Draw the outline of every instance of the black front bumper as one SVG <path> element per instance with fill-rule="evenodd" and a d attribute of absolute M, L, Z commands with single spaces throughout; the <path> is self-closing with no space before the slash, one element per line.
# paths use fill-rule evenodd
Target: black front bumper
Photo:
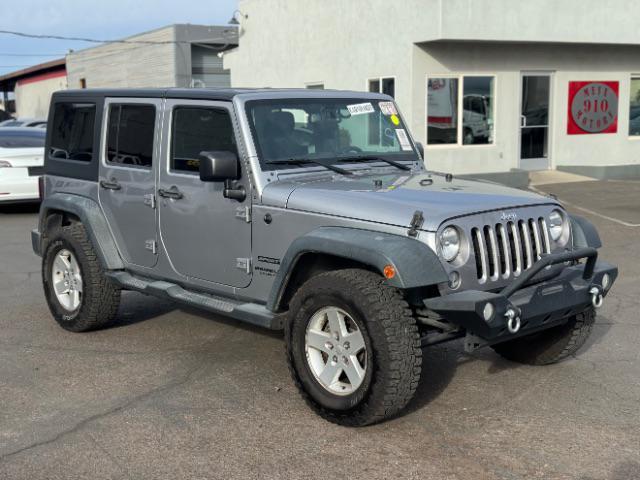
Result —
<path fill-rule="evenodd" d="M 618 273 L 617 267 L 597 260 L 597 251 L 593 248 L 585 248 L 558 254 L 545 255 L 529 269 L 523 273 L 511 284 L 498 293 L 473 290 L 469 290 L 424 300 L 425 307 L 443 317 L 448 321 L 491 343 L 495 343 L 531 333 L 563 323 L 569 317 L 585 310 L 592 304 L 592 289 L 597 288 L 604 298 L 607 294 L 616 278 Z M 536 282 L 536 277 L 552 266 L 567 262 L 574 262 L 586 258 L 586 263 L 579 263 L 563 268 L 558 275 L 549 280 Z M 506 314 L 509 310 L 516 312 L 520 321 L 519 330 L 515 333 L 509 331 Z M 494 314 L 486 321 L 483 312 L 488 302 L 494 306 Z M 602 288 L 602 281 L 605 274 L 609 276 L 607 289 Z"/>

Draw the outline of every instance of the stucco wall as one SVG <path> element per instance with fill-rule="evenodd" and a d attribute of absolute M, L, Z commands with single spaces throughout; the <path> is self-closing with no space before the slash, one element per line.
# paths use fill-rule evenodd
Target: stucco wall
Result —
<path fill-rule="evenodd" d="M 401 5 L 383 0 L 354 1 L 332 0 L 289 1 L 285 0 L 248 0 L 239 2 L 239 9 L 249 17 L 241 21 L 240 48 L 224 54 L 224 64 L 231 72 L 231 84 L 235 87 L 304 87 L 308 84 L 323 83 L 326 88 L 367 90 L 367 78 L 395 76 L 396 99 L 403 106 L 410 104 L 411 41 L 421 29 L 436 29 L 436 16 L 424 15 L 422 24 L 407 23 L 407 13 L 417 9 L 423 12 L 434 1 L 404 0 Z"/>
<path fill-rule="evenodd" d="M 16 114 L 17 118 L 37 118 L 46 119 L 48 114 L 50 100 L 53 92 L 67 88 L 67 77 L 62 72 L 61 76 L 39 80 L 18 82 L 15 88 Z"/>
<path fill-rule="evenodd" d="M 608 44 L 637 44 L 639 40 L 638 23 L 640 16 L 640 3 L 635 0 L 539 0 L 532 1 L 513 0 L 439 0 L 440 16 L 440 28 L 438 32 L 424 32 L 433 38 L 415 39 L 421 41 L 433 39 L 486 41 L 553 42 Z"/>

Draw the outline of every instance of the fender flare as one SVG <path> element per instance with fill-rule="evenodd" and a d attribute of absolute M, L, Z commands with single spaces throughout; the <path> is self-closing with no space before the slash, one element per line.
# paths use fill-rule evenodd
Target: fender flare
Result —
<path fill-rule="evenodd" d="M 91 241 L 103 266 L 107 270 L 116 270 L 124 268 L 124 264 L 100 206 L 92 199 L 78 195 L 63 193 L 56 193 L 44 199 L 40 207 L 39 222 L 39 232 L 42 236 L 46 235 L 44 228 L 46 219 L 51 211 L 59 211 L 71 213 L 78 217 L 87 231 Z M 44 253 L 41 239 L 39 247 L 40 252 Z"/>
<path fill-rule="evenodd" d="M 574 215 L 570 215 L 574 248 L 581 248 L 592 247 L 597 249 L 601 247 L 602 243 L 598 232 L 593 224 L 588 220 L 583 217 Z"/>
<path fill-rule="evenodd" d="M 446 272 L 435 252 L 425 244 L 415 239 L 392 234 L 344 227 L 320 227 L 298 238 L 291 244 L 282 260 L 267 301 L 267 310 L 277 311 L 290 279 L 298 261 L 306 253 L 318 253 L 353 260 L 372 267 L 381 273 L 386 265 L 392 265 L 397 273 L 394 278 L 387 280 L 388 284 L 401 289 L 406 289 L 443 283 L 449 280 Z"/>

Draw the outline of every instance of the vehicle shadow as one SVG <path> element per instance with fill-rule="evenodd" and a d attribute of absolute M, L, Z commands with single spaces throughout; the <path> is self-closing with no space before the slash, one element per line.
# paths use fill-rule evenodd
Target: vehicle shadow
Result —
<path fill-rule="evenodd" d="M 241 329 L 274 338 L 282 338 L 283 335 L 281 331 L 274 331 L 242 322 L 229 317 L 188 306 L 183 305 L 173 301 L 146 295 L 138 292 L 128 291 L 124 291 L 122 295 L 122 300 L 115 322 L 108 328 L 121 328 L 151 320 L 174 311 L 178 311 L 210 320 L 217 323 L 227 326 Z"/>
<path fill-rule="evenodd" d="M 399 416 L 403 416 L 421 409 L 436 399 L 446 388 L 454 377 L 456 371 L 459 366 L 470 361 L 474 361 L 474 357 L 468 357 L 463 350 L 462 341 L 456 340 L 446 344 L 433 346 L 423 349 L 421 378 L 415 394 L 406 408 Z"/>
<path fill-rule="evenodd" d="M 640 464 L 636 462 L 631 460 L 627 460 L 616 465 L 610 476 L 603 480 L 630 480 L 640 478 Z M 582 476 L 577 480 L 601 480 L 601 477 L 591 477 L 593 476 Z"/>
<path fill-rule="evenodd" d="M 176 310 L 179 307 L 173 302 L 131 291 L 123 291 L 120 306 L 115 321 L 107 328 L 111 329 L 124 327 L 151 320 Z"/>
<path fill-rule="evenodd" d="M 27 214 L 39 213 L 40 203 L 18 203 L 16 204 L 12 204 L 4 205 L 0 204 L 0 215 Z"/>
<path fill-rule="evenodd" d="M 487 347 L 470 354 L 464 353 L 463 340 L 456 340 L 449 343 L 430 347 L 423 349 L 421 378 L 414 397 L 405 410 L 400 416 L 419 410 L 438 398 L 440 394 L 444 392 L 454 377 L 458 367 L 470 362 L 480 361 L 484 360 L 488 362 L 487 374 L 498 374 L 504 371 L 522 368 L 524 365 L 510 361 L 493 352 L 491 348 Z M 611 321 L 605 317 L 599 317 L 589 337 L 582 348 L 576 353 L 578 357 L 588 351 L 591 347 L 600 343 L 606 336 L 612 325 Z"/>

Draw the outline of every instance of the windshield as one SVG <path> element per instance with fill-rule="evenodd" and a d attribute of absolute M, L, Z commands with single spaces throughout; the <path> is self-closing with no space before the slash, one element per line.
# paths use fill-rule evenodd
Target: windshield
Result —
<path fill-rule="evenodd" d="M 27 148 L 44 147 L 45 141 L 45 131 L 39 129 L 32 131 L 25 131 L 21 129 L 9 129 L 7 130 L 0 130 L 0 148 Z"/>
<path fill-rule="evenodd" d="M 378 157 L 401 161 L 415 161 L 417 156 L 406 130 L 393 102 L 364 99 L 309 98 L 304 99 L 257 100 L 247 102 L 247 114 L 261 164 L 263 169 L 290 168 L 268 163 L 273 162 L 300 159 L 322 160 L 326 163 L 338 162 L 342 159 L 357 157 Z"/>

